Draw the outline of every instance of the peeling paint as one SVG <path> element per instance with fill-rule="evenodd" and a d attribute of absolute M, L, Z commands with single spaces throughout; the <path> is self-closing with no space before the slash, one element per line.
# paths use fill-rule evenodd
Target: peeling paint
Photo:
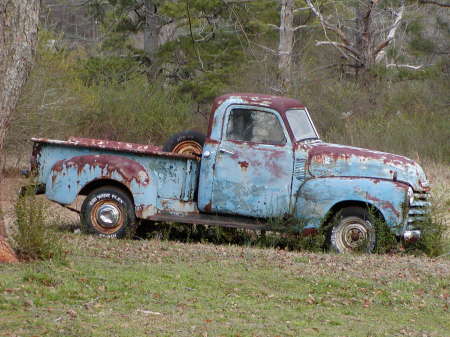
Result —
<path fill-rule="evenodd" d="M 146 145 L 131 143 L 95 139 L 71 137 L 67 140 L 56 140 L 44 138 L 32 138 L 32 140 L 35 144 L 37 152 L 40 146 L 47 144 L 51 144 L 72 147 L 83 147 L 93 149 L 100 149 L 112 151 L 151 155 L 185 159 L 193 159 L 197 160 L 200 159 L 196 156 L 185 154 L 180 154 L 169 152 L 163 152 L 161 148 L 153 145 Z"/>
<path fill-rule="evenodd" d="M 133 198 L 136 216 L 143 219 L 212 224 L 226 226 L 264 229 L 264 219 L 288 216 L 304 220 L 307 226 L 304 235 L 313 235 L 328 212 L 340 203 L 353 203 L 374 206 L 382 215 L 390 228 L 403 228 L 423 215 L 428 204 L 427 193 L 429 184 L 421 167 L 411 159 L 393 154 L 347 146 L 325 143 L 317 139 L 300 142 L 295 141 L 285 114 L 287 110 L 305 108 L 298 100 L 282 97 L 242 93 L 222 95 L 214 101 L 203 151 L 210 153 L 201 160 L 195 156 L 163 152 L 158 146 L 84 138 L 72 137 L 65 141 L 35 138 L 31 160 L 31 168 L 38 176 L 38 183 L 45 184 L 46 197 L 61 204 L 70 204 L 81 190 L 105 181 L 123 186 Z M 270 112 L 279 117 L 286 140 L 285 144 L 258 143 L 225 139 L 227 113 L 232 108 L 246 105 Z M 404 209 L 408 188 L 413 187 L 417 199 L 409 209 Z"/>
<path fill-rule="evenodd" d="M 61 160 L 55 163 L 52 169 L 52 180 L 55 184 L 55 178 L 60 174 L 64 175 L 66 171 L 72 168 L 76 169 L 77 175 L 79 175 L 86 169 L 96 168 L 96 167 L 100 168 L 102 173 L 101 178 L 106 178 L 111 179 L 114 174 L 117 174 L 121 176 L 123 182 L 130 187 L 131 181 L 135 180 L 137 184 L 145 186 L 150 183 L 150 178 L 146 172 L 144 167 L 135 161 L 122 157 L 114 155 L 88 155 L 86 156 L 82 156 L 74 157 L 68 160 Z"/>
<path fill-rule="evenodd" d="M 243 169 L 247 169 L 249 165 L 247 161 L 240 161 L 238 162 L 241 168 Z"/>

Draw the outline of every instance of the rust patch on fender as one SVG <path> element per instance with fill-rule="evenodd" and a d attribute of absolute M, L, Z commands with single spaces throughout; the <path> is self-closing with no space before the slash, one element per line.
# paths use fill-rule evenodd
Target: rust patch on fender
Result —
<path fill-rule="evenodd" d="M 106 178 L 113 179 L 113 173 L 119 174 L 122 178 L 122 180 L 128 187 L 134 179 L 138 185 L 147 186 L 150 182 L 150 178 L 142 165 L 125 157 L 110 155 L 87 155 L 85 156 L 80 156 L 72 158 L 68 160 L 61 160 L 55 163 L 52 169 L 53 176 L 52 177 L 53 184 L 59 172 L 60 173 L 65 169 L 75 168 L 78 176 L 82 173 L 85 168 L 100 168 L 102 172 L 101 178 Z"/>
<path fill-rule="evenodd" d="M 382 200 L 377 198 L 373 196 L 368 193 L 366 193 L 366 198 L 371 201 L 378 203 L 383 208 L 391 209 L 396 216 L 398 217 L 400 216 L 400 212 L 395 208 L 393 204 L 389 201 Z"/>

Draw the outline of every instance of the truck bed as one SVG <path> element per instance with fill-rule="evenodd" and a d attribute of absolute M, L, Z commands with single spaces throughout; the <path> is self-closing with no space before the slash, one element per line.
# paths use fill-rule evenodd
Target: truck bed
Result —
<path fill-rule="evenodd" d="M 184 155 L 166 152 L 156 146 L 94 139 L 78 138 L 70 138 L 66 140 L 55 140 L 39 138 L 33 138 L 32 170 L 37 174 L 37 183 L 41 184 L 44 188 L 47 198 L 63 205 L 70 205 L 78 195 L 86 195 L 101 183 L 113 184 L 129 191 L 132 195 L 138 217 L 145 218 L 161 213 L 171 213 L 175 214 L 190 213 L 198 213 L 197 205 L 195 200 L 200 163 L 198 157 L 191 155 Z"/>

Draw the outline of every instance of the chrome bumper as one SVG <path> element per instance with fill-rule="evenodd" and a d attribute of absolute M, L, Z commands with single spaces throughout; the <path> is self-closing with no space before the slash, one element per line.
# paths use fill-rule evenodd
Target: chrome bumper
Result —
<path fill-rule="evenodd" d="M 403 234 L 403 238 L 405 242 L 414 242 L 420 239 L 421 237 L 421 231 L 419 230 L 406 230 Z"/>

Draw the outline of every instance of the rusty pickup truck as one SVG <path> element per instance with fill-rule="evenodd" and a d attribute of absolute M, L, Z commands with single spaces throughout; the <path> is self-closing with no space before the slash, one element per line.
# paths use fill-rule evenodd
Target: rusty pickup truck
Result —
<path fill-rule="evenodd" d="M 353 147 L 326 143 L 321 141 L 307 109 L 297 100 L 284 97 L 239 93 L 221 96 L 214 100 L 206 138 L 194 133 L 183 133 L 172 139 L 170 149 L 147 145 L 81 138 L 70 138 L 66 141 L 32 138 L 34 143 L 31 166 L 37 180 L 37 193 L 44 193 L 48 199 L 68 207 L 80 196 L 86 196 L 79 211 L 82 225 L 90 232 L 104 237 L 121 237 L 141 219 L 153 221 L 212 225 L 270 231 L 274 219 L 292 219 L 302 226 L 302 230 L 311 232 L 329 224 L 329 246 L 338 252 L 345 252 L 363 248 L 369 252 L 373 250 L 378 239 L 372 213 L 400 238 L 407 240 L 418 239 L 421 234 L 416 225 L 425 215 L 429 206 L 429 184 L 422 168 L 415 162 L 403 156 Z"/>

